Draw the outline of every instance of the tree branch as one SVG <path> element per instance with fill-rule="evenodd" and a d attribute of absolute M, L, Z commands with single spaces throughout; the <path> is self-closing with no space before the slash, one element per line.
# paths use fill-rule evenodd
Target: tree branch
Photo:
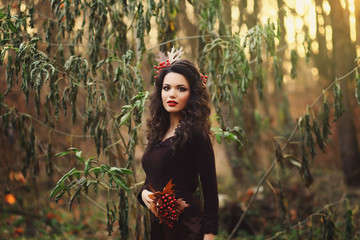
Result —
<path fill-rule="evenodd" d="M 232 240 L 231 239 L 239 227 L 245 216 L 248 210 L 252 205 L 256 198 L 260 188 L 271 172 L 274 168 L 277 163 L 278 159 L 277 157 L 272 163 L 271 165 L 261 179 L 254 194 L 251 198 L 247 206 L 230 235 L 228 239 L 228 240 Z M 310 108 L 312 107 L 319 101 L 326 91 L 330 90 L 332 86 L 337 82 L 335 81 L 340 81 L 344 79 L 350 75 L 360 67 L 360 66 L 355 67 L 355 68 L 344 75 L 338 78 L 334 81 L 327 87 L 325 88 L 319 96 L 310 106 Z M 298 127 L 300 121 L 298 121 L 296 125 L 293 129 L 291 134 L 285 143 L 282 148 L 282 151 L 284 151 L 292 139 Z"/>

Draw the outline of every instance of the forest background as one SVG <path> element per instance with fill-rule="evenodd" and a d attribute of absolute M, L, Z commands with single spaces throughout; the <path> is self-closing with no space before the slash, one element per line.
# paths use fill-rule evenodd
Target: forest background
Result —
<path fill-rule="evenodd" d="M 360 239 L 359 199 L 360 173 L 360 107 L 360 78 L 358 74 L 360 50 L 360 0 L 257 0 L 228 1 L 224 0 L 185 1 L 167 0 L 127 1 L 100 0 L 4 1 L 0 3 L 0 125 L 1 152 L 0 171 L 0 234 L 2 239 L 108 239 L 148 239 L 149 228 L 148 213 L 137 202 L 135 196 L 145 177 L 139 161 L 146 145 L 145 136 L 148 98 L 153 82 L 155 59 L 159 51 L 170 51 L 172 46 L 183 47 L 185 58 L 194 61 L 203 73 L 209 76 L 207 84 L 212 102 L 211 120 L 219 186 L 220 212 L 220 230 L 217 239 Z"/>

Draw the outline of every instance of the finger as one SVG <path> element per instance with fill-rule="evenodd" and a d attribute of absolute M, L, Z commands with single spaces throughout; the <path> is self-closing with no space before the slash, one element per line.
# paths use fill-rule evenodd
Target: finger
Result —
<path fill-rule="evenodd" d="M 153 200 L 147 196 L 145 196 L 145 200 L 149 202 L 152 202 Z"/>

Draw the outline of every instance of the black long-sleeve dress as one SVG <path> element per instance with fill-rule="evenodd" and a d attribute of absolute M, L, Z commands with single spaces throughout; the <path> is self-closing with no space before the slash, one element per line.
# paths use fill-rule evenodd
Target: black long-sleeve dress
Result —
<path fill-rule="evenodd" d="M 142 205 L 145 205 L 141 197 L 141 192 L 145 189 L 149 190 L 149 183 L 155 191 L 162 191 L 171 178 L 173 180 L 176 198 L 183 198 L 190 206 L 185 208 L 184 212 L 180 214 L 178 221 L 175 222 L 173 228 L 169 228 L 165 223 L 160 224 L 158 219 L 151 212 L 151 240 L 197 240 L 203 239 L 204 234 L 209 233 L 217 234 L 218 230 L 218 196 L 214 154 L 210 138 L 195 132 L 186 144 L 180 149 L 176 150 L 175 155 L 172 145 L 172 141 L 173 137 L 169 138 L 164 141 L 160 141 L 152 148 L 145 151 L 142 160 L 142 165 L 146 175 L 145 183 L 138 195 L 138 199 Z M 200 177 L 204 198 L 204 207 L 194 194 L 198 186 L 198 175 Z"/>

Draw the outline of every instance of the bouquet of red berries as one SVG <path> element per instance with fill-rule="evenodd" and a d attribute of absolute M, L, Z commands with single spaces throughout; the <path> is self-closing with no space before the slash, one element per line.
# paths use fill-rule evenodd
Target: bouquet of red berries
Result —
<path fill-rule="evenodd" d="M 150 187 L 150 188 L 154 193 L 148 196 L 154 201 L 150 204 L 150 209 L 160 221 L 160 223 L 165 222 L 168 226 L 172 228 L 174 221 L 177 221 L 179 216 L 184 210 L 184 208 L 190 206 L 181 198 L 176 199 L 173 188 L 174 184 L 172 184 L 172 180 L 170 180 L 165 187 L 162 192 L 156 191 Z"/>

